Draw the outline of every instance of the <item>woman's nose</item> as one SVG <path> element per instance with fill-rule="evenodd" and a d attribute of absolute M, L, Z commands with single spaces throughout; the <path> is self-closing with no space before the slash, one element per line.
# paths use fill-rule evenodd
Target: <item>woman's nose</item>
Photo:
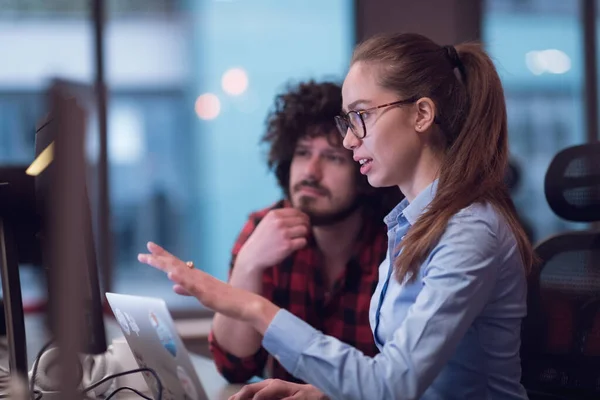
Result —
<path fill-rule="evenodd" d="M 343 140 L 343 145 L 345 148 L 349 150 L 353 150 L 359 146 L 361 142 L 361 140 L 356 137 L 353 133 L 349 127 Z"/>

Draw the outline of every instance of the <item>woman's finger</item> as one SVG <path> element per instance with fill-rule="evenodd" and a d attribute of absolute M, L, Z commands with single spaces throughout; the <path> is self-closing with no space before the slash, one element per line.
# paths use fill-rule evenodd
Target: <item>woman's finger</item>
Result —
<path fill-rule="evenodd" d="M 234 395 L 229 398 L 229 400 L 241 400 L 252 399 L 256 393 L 264 388 L 270 384 L 273 380 L 266 380 L 259 382 L 247 385 L 246 385 L 238 392 Z"/>
<path fill-rule="evenodd" d="M 150 254 L 138 254 L 138 261 L 146 264 L 161 270 L 167 273 L 171 272 L 175 268 L 177 268 L 176 262 L 175 264 L 172 259 L 162 256 L 158 256 Z"/>
<path fill-rule="evenodd" d="M 148 242 L 147 244 L 147 248 L 153 255 L 169 257 L 177 258 L 166 250 L 157 244 L 153 242 Z"/>
<path fill-rule="evenodd" d="M 308 393 L 302 391 L 298 391 L 298 392 L 291 396 L 283 398 L 282 400 L 308 400 L 312 399 Z"/>
<path fill-rule="evenodd" d="M 182 286 L 178 284 L 177 284 L 173 286 L 173 289 L 176 294 L 184 296 L 191 296 L 191 294 Z"/>
<path fill-rule="evenodd" d="M 252 398 L 254 400 L 264 400 L 279 399 L 290 396 L 294 395 L 297 390 L 294 384 L 289 382 L 274 379 L 268 384 L 264 387 L 260 389 L 256 392 Z"/>

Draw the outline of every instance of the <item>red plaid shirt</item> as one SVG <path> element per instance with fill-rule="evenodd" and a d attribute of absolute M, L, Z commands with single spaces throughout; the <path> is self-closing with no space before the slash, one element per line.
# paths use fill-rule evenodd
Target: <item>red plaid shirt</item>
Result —
<path fill-rule="evenodd" d="M 387 232 L 384 222 L 367 217 L 364 221 L 354 257 L 350 260 L 344 273 L 335 283 L 329 296 L 324 277 L 322 262 L 314 241 L 310 240 L 307 246 L 288 257 L 280 264 L 266 270 L 263 275 L 263 291 L 262 295 L 280 307 L 288 310 L 325 334 L 332 336 L 362 351 L 365 355 L 374 356 L 377 352 L 369 322 L 369 312 L 370 300 L 378 281 L 378 267 L 384 259 L 387 248 Z M 211 331 L 209 338 L 209 345 L 217 368 L 226 379 L 233 383 L 244 383 L 254 376 L 261 376 L 267 364 L 270 377 L 299 382 L 262 348 L 253 356 L 239 358 L 223 350 Z M 289 206 L 288 202 L 280 201 L 271 207 L 251 214 L 233 248 L 231 266 L 234 266 L 236 256 L 243 245 L 253 232 L 258 224 L 270 210 Z"/>

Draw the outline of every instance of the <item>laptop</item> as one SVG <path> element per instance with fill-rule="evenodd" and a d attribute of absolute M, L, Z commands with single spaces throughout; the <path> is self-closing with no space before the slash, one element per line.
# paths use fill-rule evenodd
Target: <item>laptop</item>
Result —
<path fill-rule="evenodd" d="M 174 399 L 197 400 L 207 400 L 208 398 L 201 384 L 189 355 L 175 328 L 174 322 L 163 299 L 110 293 L 106 293 L 106 297 L 138 365 L 142 368 L 151 368 L 159 376 L 163 389 L 162 400 Z M 154 397 L 158 398 L 158 385 L 154 376 L 149 372 L 142 372 L 145 380 Z"/>

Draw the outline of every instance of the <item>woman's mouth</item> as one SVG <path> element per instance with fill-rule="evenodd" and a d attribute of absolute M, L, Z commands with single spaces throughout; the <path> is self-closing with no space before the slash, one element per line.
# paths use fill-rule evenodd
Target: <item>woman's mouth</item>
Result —
<path fill-rule="evenodd" d="M 371 168 L 372 162 L 373 160 L 369 158 L 362 158 L 358 160 L 358 161 L 360 165 L 360 173 L 364 175 L 366 175 L 369 171 Z"/>

